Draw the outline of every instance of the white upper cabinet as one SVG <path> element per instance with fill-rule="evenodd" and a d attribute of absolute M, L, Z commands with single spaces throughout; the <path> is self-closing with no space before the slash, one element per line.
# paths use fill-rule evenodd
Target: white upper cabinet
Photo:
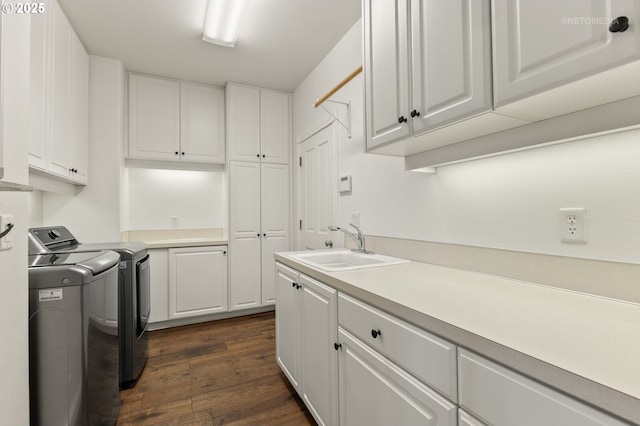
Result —
<path fill-rule="evenodd" d="M 88 81 L 89 66 L 87 52 L 57 2 L 52 1 L 44 14 L 34 14 L 31 19 L 30 70 L 30 114 L 32 118 L 28 133 L 29 137 L 29 167 L 35 172 L 76 184 L 86 184 L 88 175 Z"/>
<path fill-rule="evenodd" d="M 224 107 L 224 90 L 217 88 L 184 83 L 180 83 L 181 109 L 181 158 L 186 161 L 212 163 L 225 163 L 225 130 Z"/>
<path fill-rule="evenodd" d="M 89 58 L 87 53 L 76 34 L 72 34 L 73 75 L 74 77 L 72 83 L 73 91 L 71 115 L 72 113 L 71 140 L 71 161 L 73 178 L 79 182 L 83 183 L 87 183 L 88 175 L 88 124 L 89 93 Z"/>
<path fill-rule="evenodd" d="M 130 74 L 129 79 L 129 154 L 130 158 L 157 160 L 176 159 L 180 158 L 180 87 L 177 81 Z"/>
<path fill-rule="evenodd" d="M 525 121 L 493 113 L 491 67 L 490 0 L 453 0 L 444 2 L 435 0 L 366 0 L 364 4 L 364 65 L 367 150 L 379 153 L 404 156 L 454 143 L 465 139 L 506 129 L 526 123 Z M 446 126 L 461 122 L 454 131 Z"/>
<path fill-rule="evenodd" d="M 363 4 L 365 100 L 367 146 L 370 147 L 407 137 L 411 134 L 411 127 L 407 122 L 409 114 L 409 103 L 408 30 L 408 13 L 406 0 L 395 1 L 391 0 L 366 0 Z"/>
<path fill-rule="evenodd" d="M 270 90 L 261 89 L 260 98 L 260 130 L 261 152 L 261 160 L 272 163 L 288 164 L 289 160 L 289 126 L 289 104 L 290 94 L 278 92 Z"/>
<path fill-rule="evenodd" d="M 71 95 L 71 36 L 72 30 L 64 14 L 58 4 L 55 2 L 51 4 L 52 21 L 51 42 L 51 129 L 48 156 L 49 162 L 48 169 L 55 174 L 66 175 L 71 167 L 71 131 L 70 127 Z"/>
<path fill-rule="evenodd" d="M 228 84 L 226 88 L 227 128 L 228 136 L 229 154 L 230 160 L 249 161 L 259 161 L 260 155 L 260 89 L 251 87 L 233 84 Z"/>
<path fill-rule="evenodd" d="M 412 119 L 415 134 L 417 135 L 449 123 L 492 110 L 491 73 L 490 12 L 489 1 L 469 0 L 427 1 L 411 0 L 411 79 L 412 85 L 409 115 Z"/>
<path fill-rule="evenodd" d="M 290 138 L 290 95 L 286 93 L 237 84 L 229 83 L 226 88 L 227 128 L 229 159 L 239 161 L 264 162 L 284 164 L 289 163 Z"/>
<path fill-rule="evenodd" d="M 223 90 L 218 88 L 141 75 L 129 74 L 129 158 L 145 160 L 183 161 L 194 163 L 225 163 L 224 96 Z"/>
<path fill-rule="evenodd" d="M 515 105 L 509 110 L 524 115 L 529 114 L 532 119 L 542 119 L 640 94 L 640 81 L 637 77 L 640 67 L 636 66 L 607 75 L 603 74 L 600 81 L 594 80 L 592 84 L 576 84 L 582 79 L 622 65 L 640 59 L 640 32 L 637 25 L 640 21 L 640 4 L 633 0 L 564 0 L 559 2 L 551 0 L 494 0 L 493 7 L 495 105 L 499 107 L 526 98 L 535 97 L 520 105 Z M 616 18 L 629 19 L 629 28 L 623 32 L 609 27 Z M 549 93 L 543 98 L 534 96 L 573 83 L 573 86 Z"/>

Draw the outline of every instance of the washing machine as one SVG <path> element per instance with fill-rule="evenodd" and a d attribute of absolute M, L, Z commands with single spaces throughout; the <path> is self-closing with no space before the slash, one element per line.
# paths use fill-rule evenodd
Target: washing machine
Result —
<path fill-rule="evenodd" d="M 101 250 L 109 250 L 117 252 L 120 256 L 119 270 L 118 301 L 120 348 L 120 387 L 124 389 L 134 386 L 143 371 L 148 355 L 148 339 L 147 330 L 150 313 L 150 258 L 145 244 L 141 242 L 121 242 L 81 244 L 65 226 L 49 226 L 51 227 L 33 228 L 29 229 L 29 244 L 30 252 L 34 253 L 79 252 Z"/>
<path fill-rule="evenodd" d="M 43 253 L 30 255 L 28 263 L 29 285 L 29 340 L 30 410 L 31 425 L 83 425 L 115 425 L 120 405 L 118 311 L 117 307 L 119 254 L 112 251 L 76 252 L 66 253 L 61 251 L 56 253 Z"/>

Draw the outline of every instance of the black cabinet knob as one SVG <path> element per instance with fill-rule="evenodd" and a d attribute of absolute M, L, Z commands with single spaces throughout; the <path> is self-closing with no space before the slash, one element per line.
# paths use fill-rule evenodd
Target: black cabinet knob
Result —
<path fill-rule="evenodd" d="M 226 255 L 227 253 L 227 251 L 223 251 L 223 255 Z"/>
<path fill-rule="evenodd" d="M 374 339 L 381 335 L 381 331 L 379 330 L 372 329 L 371 332 L 371 334 Z"/>
<path fill-rule="evenodd" d="M 342 345 L 338 343 L 334 343 L 334 349 L 337 350 L 342 347 Z"/>
<path fill-rule="evenodd" d="M 292 282 L 292 287 L 294 287 L 295 288 L 297 284 L 298 283 Z"/>
<path fill-rule="evenodd" d="M 619 17 L 614 19 L 611 23 L 609 27 L 609 31 L 613 33 L 622 32 L 626 31 L 629 27 L 629 19 L 625 16 L 621 16 Z"/>
<path fill-rule="evenodd" d="M 267 156 L 264 154 L 262 154 L 262 157 L 264 158 Z"/>
<path fill-rule="evenodd" d="M 403 117 L 405 116 L 401 116 L 398 118 L 398 122 L 401 124 L 405 122 L 407 122 L 407 118 Z"/>
<path fill-rule="evenodd" d="M 179 152 L 177 151 L 175 151 L 175 155 L 179 155 Z"/>
<path fill-rule="evenodd" d="M 260 154 L 257 154 L 256 157 L 259 158 L 260 156 Z"/>
<path fill-rule="evenodd" d="M 185 152 L 181 152 L 181 155 L 184 156 L 185 154 Z"/>
<path fill-rule="evenodd" d="M 414 109 L 410 114 L 412 118 L 418 117 L 420 116 L 420 112 L 418 112 L 418 111 Z"/>

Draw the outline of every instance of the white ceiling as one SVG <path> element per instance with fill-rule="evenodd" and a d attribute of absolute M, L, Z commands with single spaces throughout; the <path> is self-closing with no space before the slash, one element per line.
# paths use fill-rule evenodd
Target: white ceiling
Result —
<path fill-rule="evenodd" d="M 214 45 L 201 40 L 207 0 L 58 0 L 89 54 L 121 59 L 126 70 L 221 86 L 231 81 L 292 92 L 361 16 L 361 0 L 248 0 L 247 9 L 235 49 Z"/>

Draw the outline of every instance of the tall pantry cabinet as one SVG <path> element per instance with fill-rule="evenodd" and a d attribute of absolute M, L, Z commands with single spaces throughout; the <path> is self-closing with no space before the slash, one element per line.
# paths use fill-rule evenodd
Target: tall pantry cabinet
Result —
<path fill-rule="evenodd" d="M 229 161 L 229 204 L 230 208 L 229 247 L 229 288 L 230 310 L 239 310 L 275 304 L 275 267 L 274 252 L 288 251 L 290 242 L 289 219 L 290 202 L 289 189 L 289 156 L 291 135 L 290 126 L 290 94 L 243 85 L 229 83 L 226 88 L 227 149 Z"/>

